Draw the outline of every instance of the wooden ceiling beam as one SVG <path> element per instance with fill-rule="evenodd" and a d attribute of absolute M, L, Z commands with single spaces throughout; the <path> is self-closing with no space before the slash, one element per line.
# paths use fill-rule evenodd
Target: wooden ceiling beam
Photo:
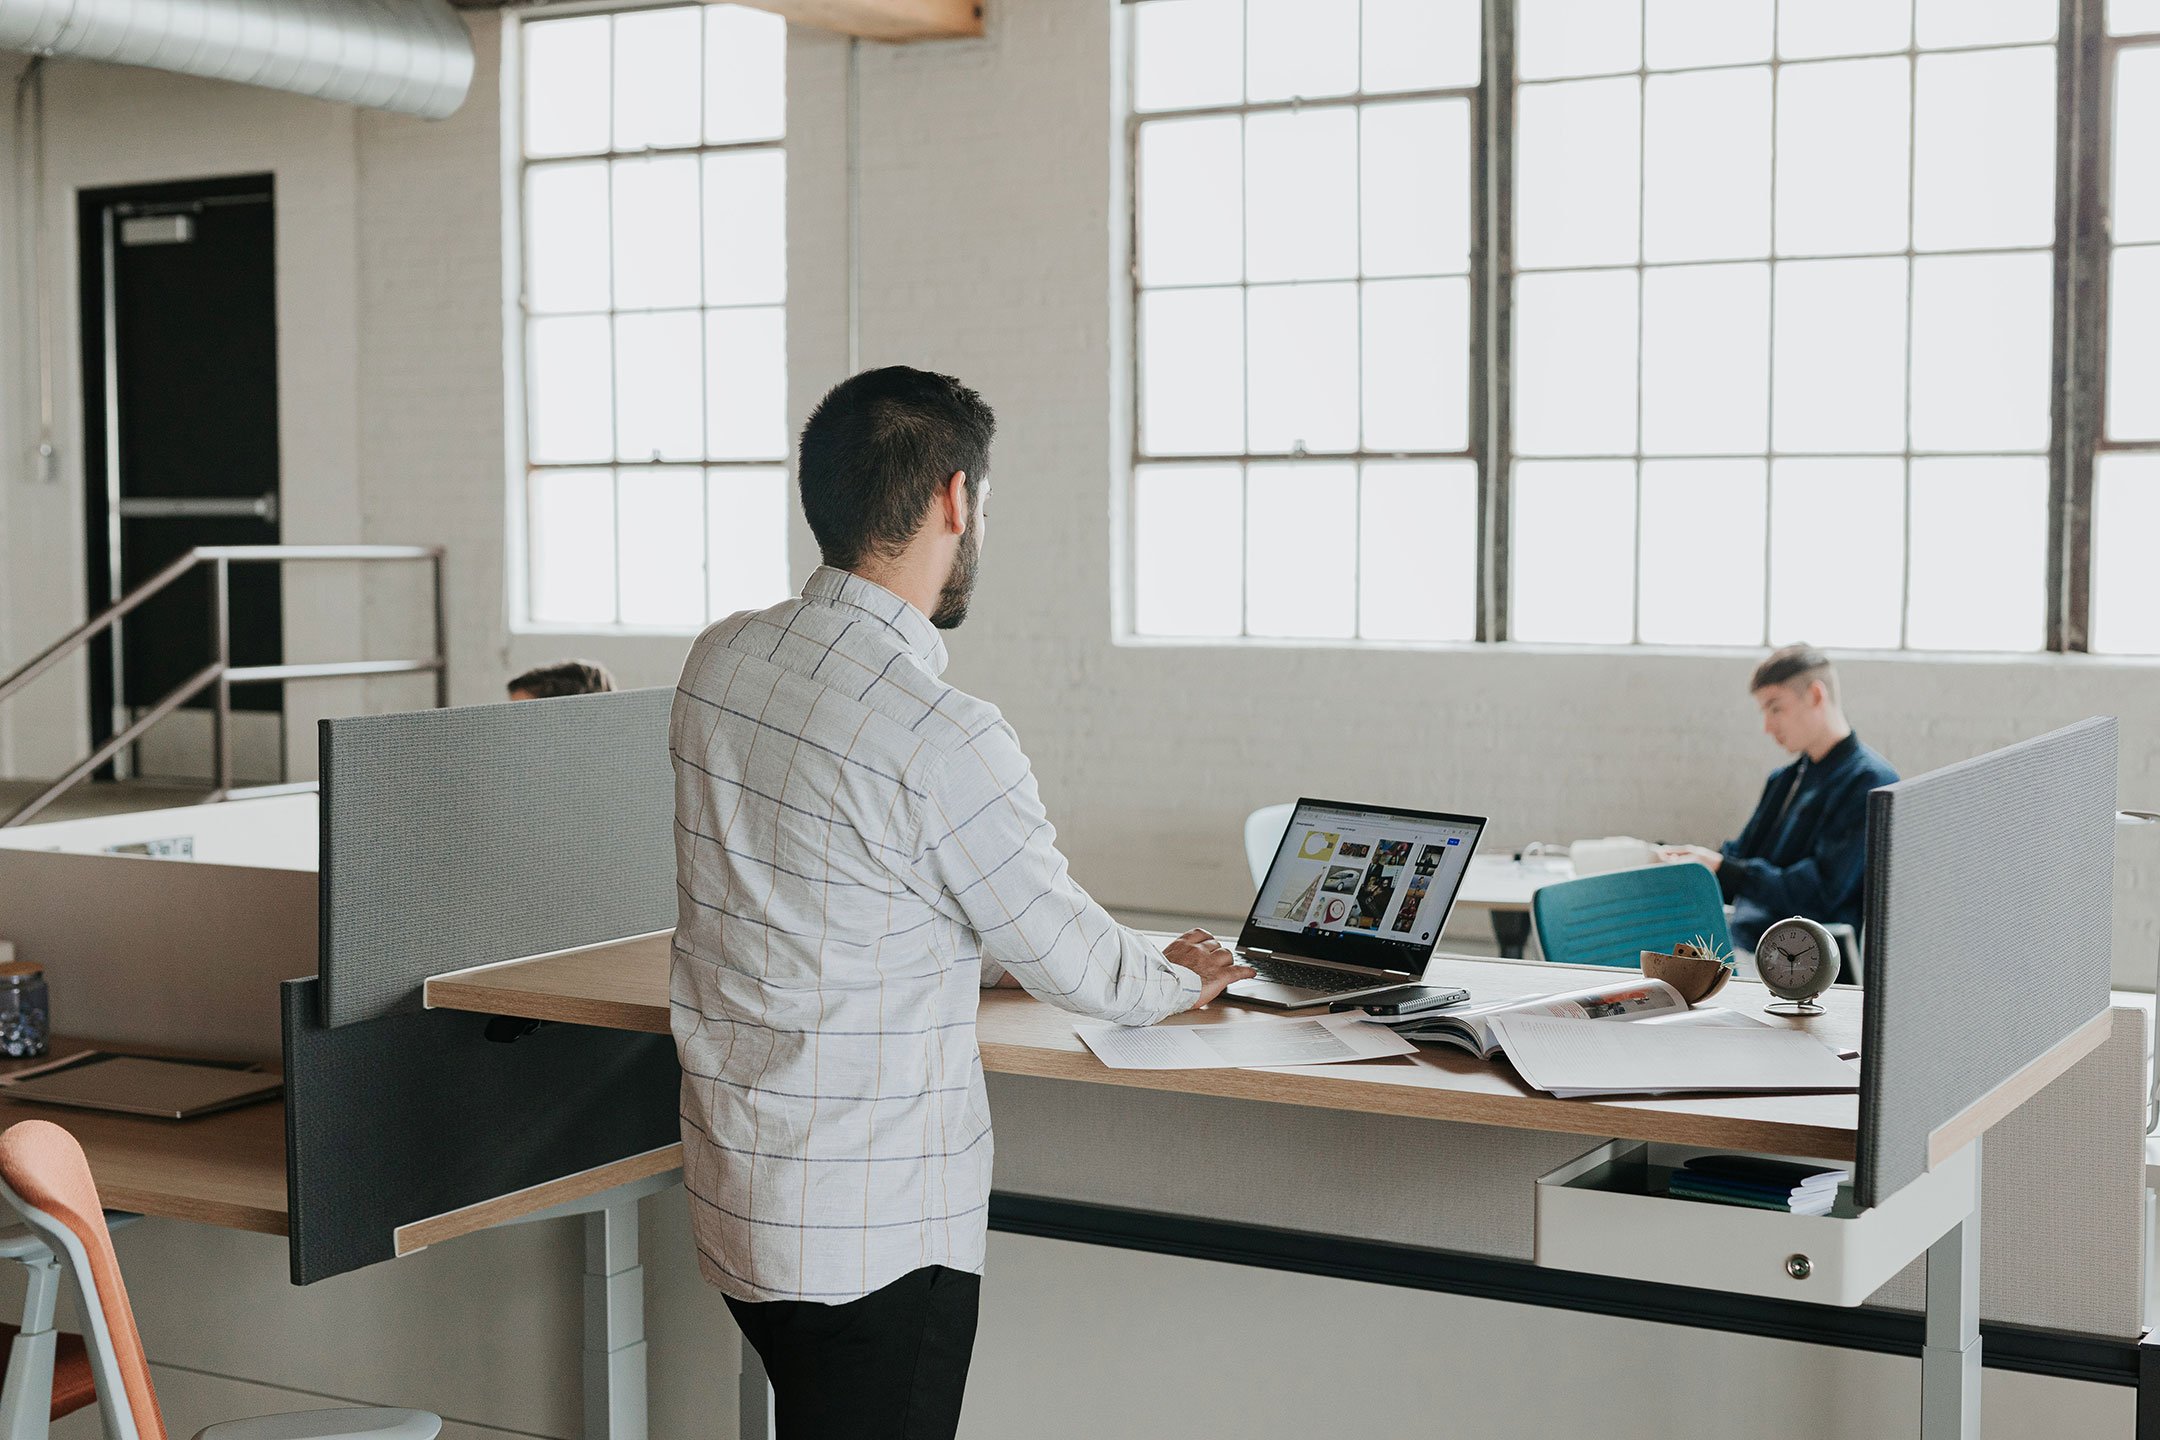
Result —
<path fill-rule="evenodd" d="M 851 36 L 893 42 L 980 37 L 983 33 L 982 0 L 734 0 L 746 6 L 776 14 L 790 22 Z M 499 8 L 504 0 L 453 0 L 462 8 Z M 544 7 L 525 12 L 536 19 L 545 14 Z"/>
<path fill-rule="evenodd" d="M 983 29 L 981 0 L 736 0 L 746 6 L 778 14 L 790 22 L 856 37 L 892 42 L 981 37 Z"/>

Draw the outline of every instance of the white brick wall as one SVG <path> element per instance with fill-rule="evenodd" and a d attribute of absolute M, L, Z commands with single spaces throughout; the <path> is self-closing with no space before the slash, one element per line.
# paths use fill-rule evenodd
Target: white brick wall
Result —
<path fill-rule="evenodd" d="M 1406 798 L 1491 813 L 1496 845 L 1619 831 L 1715 841 L 1739 824 L 1775 754 L 1755 732 L 1742 655 L 1124 645 L 1113 642 L 1113 526 L 1127 441 L 1115 21 L 1109 0 L 1001 0 L 983 41 L 862 49 L 862 362 L 935 365 L 976 383 L 1001 413 L 990 543 L 977 616 L 954 639 L 953 678 L 1000 703 L 1025 736 L 1079 875 L 1113 904 L 1189 913 L 1241 911 L 1246 897 L 1238 823 L 1251 807 L 1300 793 Z M 504 346 L 497 21 L 474 12 L 481 61 L 471 102 L 452 121 L 428 124 L 193 81 L 84 65 L 55 68 L 52 119 L 56 254 L 70 256 L 72 186 L 271 169 L 278 175 L 281 356 L 291 537 L 447 543 L 455 699 L 491 700 L 512 668 L 573 651 L 597 655 L 635 685 L 672 682 L 683 641 L 511 635 L 505 600 Z M 2059 659 L 2000 664 L 1896 658 L 1847 665 L 1854 712 L 1866 737 L 1912 772 L 2096 711 L 2124 719 L 2124 800 L 2160 803 L 2160 669 Z M 790 406 L 796 421 L 847 368 L 846 42 L 796 30 L 790 53 Z M 0 666 L 43 643 L 80 615 L 78 473 L 44 490 L 23 484 L 12 445 L 0 473 Z M 715 1296 L 689 1278 L 674 1209 L 650 1220 L 656 1434 L 729 1433 L 733 1352 Z M 1157 1337 L 1169 1323 L 1235 1336 L 1255 1317 L 1140 1259 L 1119 1289 L 1099 1291 L 1001 1240 L 1007 1305 L 1048 1285 Z M 1425 1297 L 1417 1323 L 1458 1333 L 1448 1353 L 1502 1398 L 1537 1399 L 1542 1381 L 1509 1354 L 1616 1344 L 1610 1326 L 1539 1312 L 1502 1346 L 1475 1339 L 1491 1310 Z M 360 641 L 386 655 L 425 635 L 417 585 L 348 581 L 289 613 L 294 654 L 323 655 Z M 1000 1434 L 1040 1411 L 1028 1377 L 1051 1326 L 989 1332 L 969 1415 Z M 2146 979 L 2160 938 L 2160 833 L 2129 833 L 2121 850 L 2117 974 Z M 489 1340 L 494 1381 L 568 1374 L 555 1331 L 507 1309 Z M 1237 1385 L 1215 1380 L 1136 1396 L 1163 1426 L 1213 1434 Z M 65 698 L 16 715 L 16 764 L 34 771 L 82 732 Z M 538 1407 L 497 1404 L 477 1371 L 471 1419 L 569 1434 L 572 1398 L 551 1381 Z M 1769 1369 L 1803 1366 L 1826 1416 L 1870 1359 L 1787 1347 Z M 428 1344 L 435 1305 L 418 1279 L 363 1329 L 409 1314 L 410 1343 Z M 1868 1371 L 1871 1416 L 1917 1392 L 1910 1365 Z M 1692 1335 L 1702 1374 L 1765 1357 L 1722 1337 Z M 1333 1299 L 1281 1279 L 1268 1314 L 1288 1320 Z M 2122 1391 L 2076 1386 L 2077 1400 L 2107 1412 L 2088 1429 L 2120 1428 Z M 1672 1385 L 1643 1417 L 1722 1396 Z M 1564 1406 L 1555 1428 L 1611 1413 L 1601 1395 Z M 501 1297 L 550 1283 L 547 1266 L 498 1278 Z M 72 382 L 63 384 L 64 452 L 72 461 L 79 427 Z M 799 521 L 791 551 L 799 577 L 815 559 Z M 412 691 L 385 683 L 365 703 L 403 705 Z M 0 357 L 0 388 L 18 389 L 12 351 Z M 312 759 L 312 732 L 298 725 L 296 759 Z M 2074 1387 L 2029 1383 L 2058 1406 Z"/>
<path fill-rule="evenodd" d="M 445 568 L 453 703 L 500 699 L 508 633 L 502 556 L 508 487 L 504 434 L 504 285 L 498 25 L 485 17 L 475 28 L 476 64 L 472 90 L 464 107 L 447 121 L 431 122 L 380 112 L 358 114 L 358 242 L 364 539 L 378 543 L 441 543 L 448 547 Z M 430 636 L 427 589 L 412 576 L 381 574 L 368 587 L 366 629 L 376 653 L 419 652 Z M 424 701 L 409 682 L 372 687 L 377 708 L 406 708 Z"/>
<path fill-rule="evenodd" d="M 41 648 L 85 616 L 76 193 L 86 188 L 270 171 L 275 181 L 283 538 L 294 543 L 350 541 L 358 535 L 360 483 L 357 412 L 355 111 L 272 91 L 73 61 L 53 63 L 46 74 L 48 154 L 44 212 L 54 284 L 48 299 L 55 337 L 57 477 L 50 485 L 29 480 L 19 444 L 7 448 L 0 479 L 7 492 L 5 551 L 0 577 L 9 594 L 0 668 Z M 349 658 L 362 645 L 358 578 L 348 567 L 289 569 L 284 594 L 289 653 L 295 658 Z M 2 708 L 16 774 L 50 774 L 87 749 L 84 691 L 50 677 Z M 350 712 L 359 694 L 347 681 L 288 688 L 290 754 L 298 776 L 313 775 L 315 715 Z M 0 367 L 0 386 L 13 402 L 30 383 L 12 328 Z M 0 188 L 0 227 L 12 234 L 19 223 L 12 184 Z"/>
<path fill-rule="evenodd" d="M 981 41 L 861 48 L 861 363 L 912 363 L 950 370 L 980 387 L 1000 412 L 995 500 L 980 603 L 954 644 L 953 678 L 1003 705 L 1029 744 L 1078 873 L 1107 900 L 1165 911 L 1235 914 L 1247 899 L 1237 822 L 1252 807 L 1300 793 L 1406 798 L 1491 814 L 1495 846 L 1616 832 L 1714 842 L 1735 830 L 1778 755 L 1760 736 L 1743 685 L 1750 654 L 1117 644 L 1112 637 L 1128 365 L 1115 7 L 1088 0 L 1031 0 L 999 11 Z M 632 683 L 672 682 L 683 640 L 511 635 L 506 594 L 502 192 L 497 21 L 479 15 L 475 91 L 458 117 L 433 124 L 141 72 L 67 65 L 55 69 L 53 187 L 270 168 L 279 174 L 289 534 L 448 544 L 454 699 L 490 700 L 513 669 L 571 652 L 596 655 Z M 1861 732 L 1909 774 L 2092 712 L 2123 718 L 2125 803 L 2160 803 L 2160 667 L 2055 657 L 2007 663 L 1892 657 L 1847 663 L 1847 691 Z M 846 41 L 798 28 L 790 54 L 790 410 L 796 422 L 847 367 Z M 42 491 L 11 483 L 10 654 L 57 632 L 78 589 L 75 480 Z M 2160 833 L 2126 832 L 2120 851 L 2117 977 L 2147 984 L 2160 946 Z M 417 577 L 382 577 L 365 587 L 364 640 L 374 654 L 407 650 L 427 634 Z M 334 605 L 293 625 L 295 650 L 350 634 L 350 611 Z M 48 710 L 17 718 L 24 766 L 72 723 Z M 412 681 L 371 686 L 371 706 L 412 704 Z M 816 559 L 799 520 L 791 549 L 798 578 Z M 305 765 L 313 742 L 302 724 L 293 749 Z"/>
<path fill-rule="evenodd" d="M 34 384 L 25 382 L 25 346 L 28 341 L 21 290 L 25 259 L 20 246 L 13 185 L 0 200 L 0 351 L 0 427 L 0 561 L 11 575 L 17 564 L 14 491 L 25 482 L 23 448 L 27 445 L 26 426 L 35 427 L 36 398 Z M 34 651 L 36 641 L 19 648 L 12 618 L 17 607 L 12 584 L 0 583 L 0 668 L 22 647 Z M 0 115 L 0 175 L 15 177 L 17 156 L 13 105 Z M 17 774 L 14 729 L 5 706 L 0 704 L 0 776 Z M 25 60 L 17 55 L 0 60 L 0 91 L 13 97 Z"/>
<path fill-rule="evenodd" d="M 984 41 L 863 51 L 862 352 L 865 365 L 902 361 L 948 369 L 978 385 L 1001 414 L 981 602 L 954 644 L 953 679 L 997 700 L 1026 738 L 1078 874 L 1107 899 L 1157 909 L 1239 914 L 1249 896 L 1237 824 L 1252 807 L 1300 794 L 1401 798 L 1491 814 L 1495 845 L 1621 832 L 1714 842 L 1736 831 L 1779 755 L 1761 735 L 1743 685 L 1755 655 L 1250 646 L 1239 648 L 1114 644 L 1112 515 L 1121 482 L 1129 334 L 1119 314 L 1123 124 L 1116 98 L 1112 8 L 1082 0 L 1037 0 L 1000 11 Z M 2160 667 L 2051 657 L 2009 664 L 1890 656 L 1845 666 L 1852 711 L 1863 734 L 1909 774 L 2098 711 L 2123 718 L 2125 801 L 2160 795 Z M 2160 936 L 2160 838 L 2124 835 L 2117 974 L 2148 985 Z M 801 233 L 792 236 L 796 294 L 843 289 L 844 232 Z M 793 369 L 798 413 L 844 368 L 844 358 L 797 332 Z M 831 111 L 797 89 L 792 117 L 796 184 L 816 183 L 804 146 Z"/>

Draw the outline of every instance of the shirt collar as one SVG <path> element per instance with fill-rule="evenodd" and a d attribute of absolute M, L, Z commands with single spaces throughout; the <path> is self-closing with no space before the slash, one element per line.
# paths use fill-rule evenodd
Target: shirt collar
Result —
<path fill-rule="evenodd" d="M 1831 770 L 1850 759 L 1860 746 L 1856 732 L 1848 732 L 1847 736 L 1838 742 L 1818 761 L 1812 760 L 1803 752 L 1796 760 L 1793 767 L 1803 775 L 1813 772 Z"/>
<path fill-rule="evenodd" d="M 916 658 L 933 677 L 941 674 L 947 663 L 947 651 L 942 635 L 923 612 L 893 592 L 850 571 L 822 565 L 813 572 L 801 591 L 805 598 L 853 608 L 867 613 L 894 633 L 905 650 Z"/>

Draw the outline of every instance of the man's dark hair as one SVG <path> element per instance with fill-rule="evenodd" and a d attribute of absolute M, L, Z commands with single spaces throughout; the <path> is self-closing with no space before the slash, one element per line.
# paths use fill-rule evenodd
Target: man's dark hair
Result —
<path fill-rule="evenodd" d="M 955 472 L 966 472 L 970 508 L 979 503 L 995 427 L 994 413 L 975 391 L 949 376 L 896 365 L 855 375 L 828 392 L 808 419 L 800 440 L 799 484 L 806 517 L 827 565 L 851 569 L 872 556 L 889 557 L 899 552 L 918 530 L 941 488 Z"/>
<path fill-rule="evenodd" d="M 521 693 L 533 699 L 610 692 L 617 688 L 614 678 L 606 668 L 594 661 L 567 660 L 533 668 L 511 679 L 506 689 L 514 695 Z"/>
<path fill-rule="evenodd" d="M 1820 679 L 1832 703 L 1839 701 L 1839 686 L 1835 670 L 1827 654 L 1812 645 L 1797 643 L 1776 649 L 1755 670 L 1748 686 L 1751 694 L 1773 685 L 1803 688 L 1807 682 Z"/>

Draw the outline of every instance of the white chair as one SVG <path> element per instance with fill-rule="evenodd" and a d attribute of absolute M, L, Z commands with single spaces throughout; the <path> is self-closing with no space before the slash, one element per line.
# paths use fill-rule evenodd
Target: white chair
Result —
<path fill-rule="evenodd" d="M 65 1129 L 44 1120 L 20 1121 L 0 1136 L 0 1196 L 53 1256 L 78 1294 L 105 1440 L 168 1440 L 153 1382 L 96 1188 L 80 1145 Z M 335 1408 L 230 1421 L 200 1430 L 195 1440 L 433 1440 L 441 1431 L 441 1418 L 424 1412 L 382 1408 Z M 50 1379 L 29 1378 L 30 1389 L 49 1390 Z M 19 1409 L 37 1405 L 26 1390 Z"/>
<path fill-rule="evenodd" d="M 9 1343 L 4 1383 L 0 1381 L 0 1440 L 45 1440 L 52 1422 L 96 1402 L 96 1388 L 90 1358 L 82 1337 L 55 1330 L 55 1315 L 62 1274 L 57 1260 L 42 1240 L 25 1228 L 10 1228 L 0 1233 L 0 1257 L 21 1264 L 27 1272 L 22 1325 L 1 1327 Z"/>
<path fill-rule="evenodd" d="M 1244 840 L 1246 853 L 1255 889 L 1263 882 L 1295 809 L 1295 802 L 1264 806 L 1252 812 L 1245 821 Z"/>

